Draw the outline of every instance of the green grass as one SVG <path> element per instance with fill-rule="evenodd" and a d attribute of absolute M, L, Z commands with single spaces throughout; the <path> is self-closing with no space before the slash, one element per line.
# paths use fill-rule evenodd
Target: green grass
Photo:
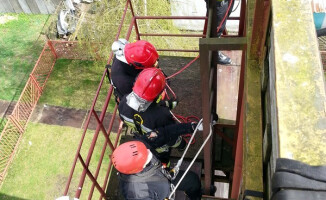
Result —
<path fill-rule="evenodd" d="M 92 101 L 95 95 L 101 78 L 104 70 L 105 62 L 99 62 L 78 60 L 58 59 L 55 65 L 52 73 L 46 85 L 44 92 L 41 97 L 39 103 L 58 106 L 81 109 L 90 109 Z M 103 104 L 109 87 L 109 82 L 106 78 L 103 84 L 100 95 L 97 101 L 96 109 L 101 110 Z M 110 105 L 109 110 L 112 110 L 116 102 L 111 101 Z"/>
<path fill-rule="evenodd" d="M 5 125 L 7 121 L 7 118 L 0 118 L 0 134 L 4 128 Z"/>
<path fill-rule="evenodd" d="M 81 130 L 74 128 L 49 125 L 34 123 L 30 123 L 24 135 L 15 158 L 8 172 L 8 174 L 0 190 L 0 200 L 10 199 L 11 200 L 17 198 L 35 200 L 55 199 L 63 194 L 68 177 L 81 135 Z M 93 137 L 93 131 L 89 131 L 86 135 L 81 154 L 85 160 L 91 140 Z M 93 154 L 92 163 L 99 159 L 100 153 L 104 139 L 101 134 Z M 75 189 L 79 180 L 79 176 L 74 176 L 70 189 Z M 103 169 L 99 175 L 99 183 L 103 182 L 106 171 Z M 108 166 L 109 161 L 108 156 L 104 160 L 102 166 Z M 81 173 L 81 165 L 79 164 L 76 169 L 76 173 Z M 91 185 L 87 181 L 84 190 L 86 190 Z M 95 169 L 95 165 L 90 165 L 91 172 Z M 68 194 L 73 197 L 75 190 Z M 110 155 L 108 148 L 105 155 Z M 87 199 L 83 195 L 80 199 Z M 81 194 L 88 195 L 88 192 Z"/>
<path fill-rule="evenodd" d="M 0 99 L 5 100 L 17 100 L 28 78 L 29 74 L 33 68 L 40 54 L 44 44 L 43 40 L 39 38 L 40 33 L 49 15 L 37 15 L 15 14 L 5 15 L 0 13 L 0 18 L 8 17 L 9 16 L 14 18 L 14 19 L 3 24 L 0 24 Z"/>

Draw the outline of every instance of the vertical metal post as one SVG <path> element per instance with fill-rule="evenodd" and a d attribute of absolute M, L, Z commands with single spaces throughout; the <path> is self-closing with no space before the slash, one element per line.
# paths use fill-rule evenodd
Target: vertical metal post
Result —
<path fill-rule="evenodd" d="M 246 7 L 246 0 L 241 0 L 240 18 L 239 25 L 239 30 L 238 35 L 239 37 L 247 35 L 245 33 L 245 23 Z"/>
<path fill-rule="evenodd" d="M 242 171 L 243 151 L 243 121 L 244 109 L 243 102 L 244 104 L 243 98 L 244 100 L 243 95 L 244 95 L 242 92 L 242 95 L 241 100 L 238 101 L 242 104 L 241 109 L 239 121 L 239 126 L 237 134 L 238 136 L 238 140 L 236 144 L 236 152 L 233 177 L 232 180 L 231 199 L 238 199 L 239 194 L 240 190 L 240 185 L 242 177 Z"/>
<path fill-rule="evenodd" d="M 246 50 L 243 50 L 242 53 L 241 65 L 239 83 L 238 98 L 237 107 L 236 124 L 236 131 L 237 131 L 234 137 L 235 138 L 232 155 L 233 155 L 234 158 L 236 154 L 237 143 L 238 141 L 238 131 L 240 127 L 240 118 L 242 117 L 241 114 L 243 103 L 242 104 L 244 89 L 244 82 L 245 66 L 246 54 Z"/>
<path fill-rule="evenodd" d="M 210 57 L 210 53 L 206 48 L 201 46 L 200 49 L 200 73 L 201 79 L 202 99 L 202 103 L 203 125 L 203 138 L 206 138 L 208 136 L 210 129 L 210 120 L 211 116 L 210 101 L 210 88 L 208 88 L 209 84 L 209 78 L 208 80 L 210 69 L 210 63 L 209 61 Z M 209 190 L 211 183 L 211 177 L 212 155 L 211 157 L 212 151 L 211 152 L 212 146 L 212 139 L 210 139 L 204 148 L 204 168 L 205 178 L 204 183 L 205 181 L 204 189 L 205 189 L 204 193 L 209 195 Z"/>
<path fill-rule="evenodd" d="M 55 57 L 55 58 L 59 58 L 58 57 L 52 43 L 52 41 L 48 40 L 47 43 Z"/>
<path fill-rule="evenodd" d="M 250 55 L 255 59 L 262 61 L 263 55 L 263 49 L 266 36 L 268 23 L 269 19 L 270 9 L 270 4 L 269 0 L 257 0 L 255 5 L 254 22 L 253 20 L 252 36 L 250 52 Z"/>

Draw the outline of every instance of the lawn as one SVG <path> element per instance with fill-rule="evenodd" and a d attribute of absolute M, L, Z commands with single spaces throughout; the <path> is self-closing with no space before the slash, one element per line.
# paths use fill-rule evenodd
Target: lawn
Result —
<path fill-rule="evenodd" d="M 42 104 L 52 105 L 66 107 L 80 109 L 88 109 L 90 108 L 104 70 L 105 62 L 101 62 L 89 61 L 78 60 L 58 59 L 47 83 L 44 92 L 41 97 L 39 103 Z M 106 77 L 103 84 L 100 95 L 97 101 L 96 108 L 97 110 L 101 110 L 103 104 L 106 97 L 109 86 L 109 82 Z M 112 110 L 115 104 L 115 101 L 111 101 L 110 105 L 109 110 Z"/>
<path fill-rule="evenodd" d="M 15 158 L 8 172 L 8 174 L 0 190 L 0 200 L 27 199 L 36 200 L 55 199 L 63 194 L 67 180 L 81 135 L 81 130 L 74 128 L 41 124 L 37 123 L 29 123 L 27 130 L 24 135 Z M 84 145 L 81 153 L 85 160 L 87 154 L 90 142 L 93 136 L 93 131 L 89 131 L 86 135 Z M 96 145 L 93 156 L 92 163 L 98 163 L 94 160 L 98 161 L 102 145 Z M 71 187 L 75 189 L 80 178 L 74 177 Z M 102 170 L 99 176 L 100 183 L 103 182 L 105 170 Z M 102 166 L 108 166 L 108 155 L 103 162 Z M 81 174 L 81 165 L 77 165 L 76 172 Z M 100 144 L 104 141 L 104 137 L 99 137 L 98 141 Z M 89 183 L 83 187 L 85 191 L 89 187 Z M 90 166 L 91 171 L 96 167 Z M 106 154 L 110 154 L 108 148 Z M 73 193 L 69 195 L 73 198 Z M 87 199 L 82 196 L 81 199 Z M 86 192 L 81 195 L 87 194 Z"/>
<path fill-rule="evenodd" d="M 0 99 L 9 101 L 18 99 L 22 90 L 24 87 L 29 75 L 35 64 L 40 54 L 44 44 L 43 38 L 39 37 L 42 29 L 49 15 L 47 15 L 8 14 L 0 14 Z"/>

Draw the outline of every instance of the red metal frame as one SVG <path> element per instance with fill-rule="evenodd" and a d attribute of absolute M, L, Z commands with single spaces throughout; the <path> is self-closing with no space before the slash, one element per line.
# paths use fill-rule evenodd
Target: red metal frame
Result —
<path fill-rule="evenodd" d="M 241 131 L 240 122 L 241 117 L 242 103 L 244 80 L 244 70 L 246 45 L 243 46 L 242 40 L 228 40 L 228 44 L 222 42 L 220 43 L 217 41 L 223 41 L 220 39 L 214 39 L 210 37 L 216 37 L 215 33 L 212 31 L 217 24 L 213 25 L 214 21 L 213 17 L 215 10 L 214 4 L 214 0 L 211 0 L 209 9 L 212 14 L 209 15 L 209 22 L 208 35 L 207 39 L 200 40 L 201 69 L 202 93 L 203 124 L 204 126 L 203 135 L 204 139 L 208 135 L 209 131 L 208 127 L 211 120 L 210 112 L 216 112 L 214 105 L 212 104 L 214 101 L 214 97 L 216 94 L 216 88 L 211 86 L 216 72 L 214 71 L 216 64 L 211 60 L 213 53 L 211 52 L 218 50 L 227 50 L 238 49 L 243 51 L 242 60 L 239 84 L 239 88 L 238 99 L 236 123 L 235 125 L 218 124 L 217 127 L 227 127 L 235 129 L 235 135 L 233 140 L 230 139 L 222 133 L 219 129 L 215 128 L 214 132 L 219 135 L 227 142 L 233 147 L 233 157 L 238 157 L 234 154 L 240 150 L 237 150 L 238 144 L 238 132 Z M 212 141 L 211 139 L 204 149 L 204 159 L 205 186 L 204 186 L 206 194 L 210 194 L 209 193 L 210 186 L 212 182 L 212 160 L 211 156 L 212 146 Z M 245 24 L 244 20 L 245 12 L 245 1 L 242 1 L 242 4 L 240 14 L 240 19 L 238 36 L 245 36 Z M 235 166 L 239 166 L 239 159 L 235 161 Z M 208 81 L 206 77 L 210 77 Z M 238 190 L 233 188 L 231 189 Z"/>
<path fill-rule="evenodd" d="M 102 187 L 97 180 L 107 146 L 108 146 L 112 152 L 118 145 L 122 127 L 122 123 L 120 121 L 120 127 L 117 134 L 116 140 L 112 142 L 109 137 L 111 132 L 117 110 L 117 106 L 116 105 L 110 123 L 109 128 L 106 130 L 103 123 L 109 102 L 110 102 L 113 89 L 111 85 L 107 93 L 107 97 L 103 106 L 100 116 L 98 116 L 94 108 L 96 103 L 104 81 L 106 78 L 106 70 L 104 70 L 98 89 L 92 103 L 91 109 L 85 124 L 84 129 L 73 163 L 66 186 L 64 193 L 64 196 L 68 194 L 71 182 L 78 159 L 84 168 L 80 177 L 78 188 L 75 193 L 75 198 L 80 198 L 86 177 L 90 179 L 92 183 L 91 189 L 87 199 L 92 199 L 95 187 L 100 194 L 100 200 L 105 196 L 105 189 L 108 183 L 108 178 L 112 168 L 112 162 L 110 160 Z M 131 1 L 127 0 L 119 27 L 115 39 L 117 40 L 120 36 L 121 31 L 124 23 L 128 8 L 129 8 L 132 15 L 132 18 L 126 35 L 126 39 L 129 40 L 133 27 L 136 34 L 136 39 L 141 39 L 141 36 L 154 36 L 177 37 L 206 37 L 208 22 L 208 17 L 180 16 L 135 16 Z M 165 19 L 178 20 L 178 19 L 182 20 L 186 19 L 191 20 L 205 20 L 203 34 L 171 34 L 149 33 L 140 33 L 137 24 L 137 20 L 144 20 L 142 19 L 148 20 Z M 102 148 L 101 155 L 94 174 L 88 169 L 90 164 L 94 148 L 100 132 L 101 131 L 104 136 L 106 141 Z M 80 153 L 91 118 L 95 118 L 97 125 L 91 145 L 88 151 L 86 160 L 82 157 Z M 189 52 L 197 52 L 200 50 L 176 49 L 156 49 L 160 51 Z M 244 18 L 235 17 L 230 19 L 235 20 L 240 20 L 239 35 L 243 35 Z M 241 104 L 238 102 L 237 125 L 233 126 L 235 128 L 239 128 Z M 240 79 L 239 95 L 243 94 L 243 91 L 240 91 L 241 86 L 243 86 L 243 78 Z M 111 51 L 107 64 L 111 63 L 114 54 Z M 211 105 L 214 99 L 209 98 L 209 104 Z M 241 9 L 245 9 L 245 3 L 242 3 Z M 232 141 L 235 150 L 236 141 Z M 213 84 L 212 80 L 208 82 L 211 86 Z M 244 11 L 241 11 L 242 16 L 244 16 Z M 241 70 L 244 70 L 244 65 Z M 205 155 L 205 160 L 207 159 Z M 205 121 L 204 128 L 205 128 Z"/>

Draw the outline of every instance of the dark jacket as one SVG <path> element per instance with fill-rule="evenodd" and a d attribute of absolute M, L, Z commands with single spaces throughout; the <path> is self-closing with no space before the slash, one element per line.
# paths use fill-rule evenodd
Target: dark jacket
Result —
<path fill-rule="evenodd" d="M 136 69 L 132 66 L 125 63 L 115 58 L 114 57 L 113 63 L 111 69 L 111 80 L 113 85 L 115 89 L 115 93 L 121 100 L 123 96 L 124 96 L 132 92 L 132 90 L 135 80 L 138 75 L 142 70 L 138 69 Z"/>
<path fill-rule="evenodd" d="M 145 112 L 140 112 L 136 111 L 127 105 L 127 100 L 125 95 L 120 101 L 118 108 L 120 117 L 122 121 L 129 126 L 132 127 L 136 128 L 134 124 L 134 118 L 141 124 L 141 128 L 143 133 L 146 133 L 152 131 L 157 128 L 176 123 L 171 113 L 170 112 L 169 108 L 162 106 L 159 104 L 153 103 L 149 106 Z M 136 115 L 137 117 L 133 117 Z"/>
<path fill-rule="evenodd" d="M 119 173 L 120 186 L 120 190 L 122 194 L 126 200 L 162 200 L 170 196 L 171 190 L 171 184 L 176 185 L 184 174 L 185 172 L 180 170 L 177 176 L 174 180 L 171 180 L 171 175 L 166 170 L 162 168 L 161 162 L 157 159 L 155 150 L 153 150 L 149 144 L 141 139 L 137 139 L 143 142 L 151 151 L 153 154 L 152 160 L 150 162 L 140 173 L 130 175 Z M 177 189 L 178 190 L 184 191 L 191 200 L 201 200 L 201 183 L 199 177 L 193 172 L 189 171 L 184 177 Z"/>
<path fill-rule="evenodd" d="M 162 200 L 170 195 L 170 182 L 164 173 L 162 166 L 159 160 L 154 156 L 150 162 L 144 169 L 142 172 L 135 174 L 128 175 L 119 173 L 120 185 L 120 190 L 122 194 L 126 200 Z"/>
<path fill-rule="evenodd" d="M 149 106 L 145 112 L 140 112 L 136 111 L 127 105 L 126 100 L 126 95 L 121 100 L 118 107 L 121 120 L 129 127 L 133 129 L 132 132 L 140 132 L 139 136 L 145 134 L 147 141 L 159 153 L 158 157 L 162 162 L 167 163 L 169 162 L 170 147 L 181 147 L 185 145 L 181 135 L 194 132 L 191 123 L 185 123 L 177 124 L 173 117 L 168 108 L 159 104 L 153 103 Z M 148 133 L 153 131 L 157 132 L 158 138 L 149 138 Z M 140 124 L 139 128 L 142 131 L 139 131 L 135 124 L 135 122 Z"/>

